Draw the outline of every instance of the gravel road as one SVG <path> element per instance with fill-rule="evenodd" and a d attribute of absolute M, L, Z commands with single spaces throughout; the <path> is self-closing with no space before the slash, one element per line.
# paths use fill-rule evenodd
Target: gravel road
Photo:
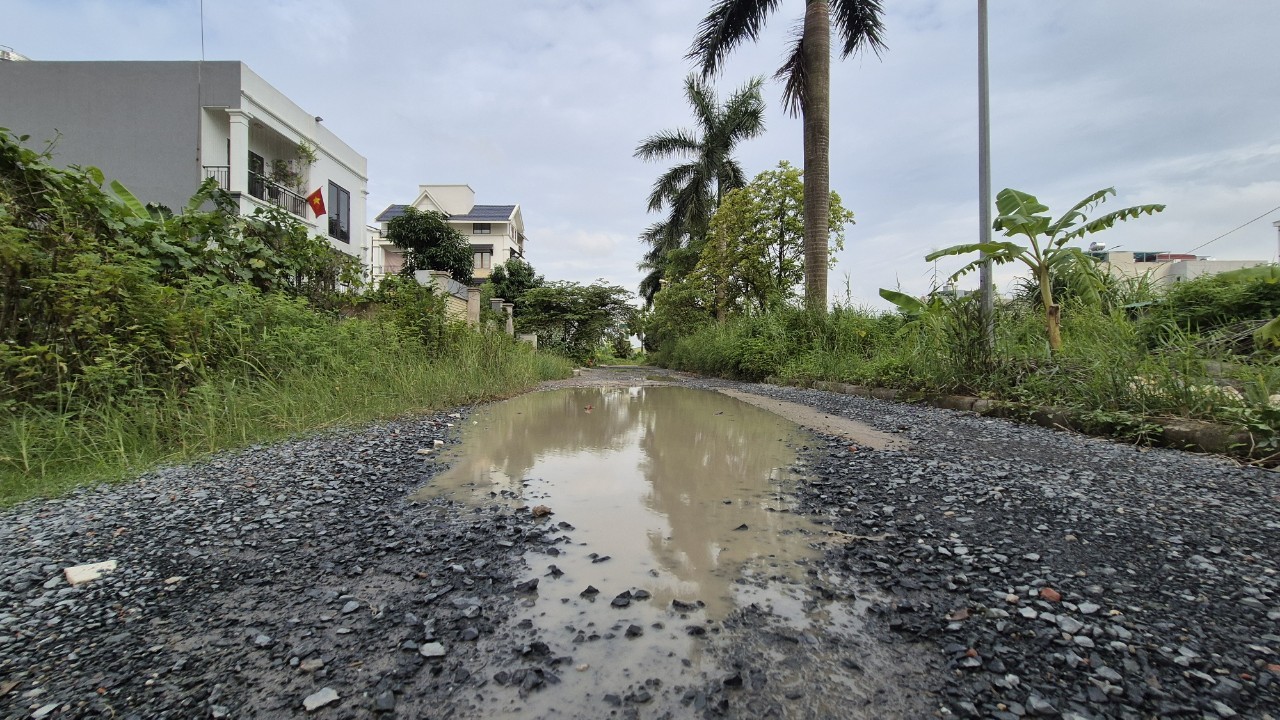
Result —
<path fill-rule="evenodd" d="M 1274 473 L 1175 451 L 1145 449 L 955 412 L 789 388 L 672 377 L 692 387 L 726 387 L 814 407 L 819 412 L 857 420 L 907 441 L 908 446 L 877 451 L 824 435 L 800 453 L 810 479 L 796 490 L 800 506 L 828 529 L 807 580 L 811 592 L 856 610 L 864 638 L 856 648 L 820 631 L 779 633 L 767 609 L 752 605 L 735 612 L 706 643 L 726 671 L 683 691 L 682 712 L 691 717 L 814 717 L 877 717 L 877 706 L 898 717 L 1063 718 L 1280 718 L 1280 490 Z M 572 671 L 572 651 L 531 638 L 511 621 L 530 602 L 524 553 L 555 544 L 564 530 L 507 503 L 472 509 L 442 498 L 412 505 L 405 499 L 439 471 L 435 456 L 453 441 L 470 408 L 219 455 L 201 464 L 157 470 L 136 481 L 23 504 L 0 512 L 0 718 L 477 717 L 485 694 L 556 693 L 560 676 Z M 600 688 L 618 703 L 601 704 L 595 717 L 657 717 L 641 688 Z M 574 382 L 630 384 L 667 373 L 645 370 L 589 372 Z M 108 560 L 119 566 L 99 579 L 73 586 L 63 577 L 66 567 Z M 813 687 L 796 692 L 795 673 L 804 673 Z"/>

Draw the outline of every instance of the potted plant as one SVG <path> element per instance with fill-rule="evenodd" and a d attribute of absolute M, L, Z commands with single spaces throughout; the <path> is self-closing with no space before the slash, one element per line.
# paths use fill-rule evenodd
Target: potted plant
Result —
<path fill-rule="evenodd" d="M 277 186 L 287 188 L 295 192 L 300 193 L 304 191 L 305 171 L 317 161 L 317 146 L 309 140 L 303 139 L 297 146 L 295 150 L 295 157 L 291 159 L 272 159 L 269 177 Z M 278 194 L 275 188 L 268 188 L 273 194 L 273 200 Z"/>

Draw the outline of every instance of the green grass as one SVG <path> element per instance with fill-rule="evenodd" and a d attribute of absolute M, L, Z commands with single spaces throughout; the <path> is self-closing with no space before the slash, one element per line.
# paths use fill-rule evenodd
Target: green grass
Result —
<path fill-rule="evenodd" d="M 460 332 L 444 354 L 429 358 L 421 345 L 398 335 L 391 324 L 353 320 L 335 324 L 332 332 L 323 335 L 326 351 L 303 366 L 272 373 L 218 374 L 183 392 L 138 394 L 66 414 L 21 407 L 9 417 L 0 445 L 0 505 L 35 497 L 56 495 L 79 486 L 124 479 L 157 464 L 190 460 L 216 451 L 275 440 L 323 428 L 354 425 L 407 413 L 435 410 L 513 395 L 545 379 L 569 376 L 572 365 L 565 359 L 532 351 L 502 335 Z"/>
<path fill-rule="evenodd" d="M 1095 416 L 1100 427 L 1147 427 L 1153 418 L 1194 418 L 1250 428 L 1261 438 L 1280 437 L 1280 411 L 1270 398 L 1280 391 L 1280 357 L 1219 357 L 1207 352 L 1194 335 L 1169 330 L 1160 344 L 1152 348 L 1141 326 L 1120 312 L 1073 304 L 1064 309 L 1062 351 L 1049 353 L 1041 313 L 1030 308 L 1007 304 L 997 315 L 995 351 L 984 351 L 975 304 L 962 302 L 914 320 L 852 308 L 838 308 L 822 318 L 795 309 L 732 319 L 723 325 L 706 324 L 659 352 L 659 365 L 751 381 L 772 377 L 785 381 L 821 380 L 887 387 L 923 393 L 963 393 L 1029 404 L 1067 407 Z M 1230 376 L 1211 374 L 1212 361 L 1231 368 Z"/>

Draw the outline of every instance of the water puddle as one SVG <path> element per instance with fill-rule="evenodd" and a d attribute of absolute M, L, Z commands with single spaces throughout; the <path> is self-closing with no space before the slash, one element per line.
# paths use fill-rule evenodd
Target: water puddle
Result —
<path fill-rule="evenodd" d="M 547 505 L 553 513 L 545 522 L 549 535 L 568 539 L 527 554 L 528 578 L 539 578 L 536 596 L 525 603 L 518 620 L 527 640 L 546 642 L 555 656 L 572 655 L 572 665 L 561 669 L 562 690 L 526 695 L 491 693 L 478 700 L 485 715 L 602 716 L 613 709 L 603 702 L 605 693 L 650 693 L 655 710 L 660 696 L 679 698 L 678 687 L 695 687 L 719 671 L 704 651 L 707 642 L 721 634 L 720 622 L 736 607 L 754 603 L 793 618 L 796 628 L 808 627 L 804 577 L 817 552 L 810 544 L 825 538 L 823 530 L 792 510 L 790 492 L 799 473 L 795 448 L 809 440 L 796 426 L 777 415 L 720 393 L 677 387 L 651 386 L 627 388 L 576 388 L 528 394 L 478 411 L 464 430 L 461 450 L 447 459 L 452 466 L 418 494 L 421 498 L 445 496 L 483 506 L 504 499 L 521 506 Z"/>

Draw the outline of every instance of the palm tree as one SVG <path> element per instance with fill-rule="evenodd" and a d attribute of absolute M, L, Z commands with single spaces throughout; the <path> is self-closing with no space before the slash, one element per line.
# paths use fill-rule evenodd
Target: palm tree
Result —
<path fill-rule="evenodd" d="M 827 306 L 830 101 L 830 38 L 833 19 L 842 41 L 841 58 L 866 48 L 878 54 L 884 48 L 881 0 L 806 0 L 805 16 L 793 48 L 774 77 L 784 82 L 783 104 L 793 115 L 802 114 L 804 131 L 805 303 L 808 308 L 825 312 Z M 780 0 L 715 0 L 710 11 L 703 20 L 687 57 L 698 62 L 703 79 L 709 78 L 722 68 L 729 53 L 744 40 L 756 41 L 768 17 L 778 6 Z"/>
<path fill-rule="evenodd" d="M 666 219 L 650 227 L 639 237 L 652 248 L 639 268 L 651 271 L 641 285 L 641 292 L 649 303 L 660 287 L 660 280 L 666 271 L 665 260 L 671 251 L 679 249 L 699 249 L 706 236 L 711 217 L 727 192 L 746 184 L 745 172 L 731 155 L 740 141 L 762 134 L 764 127 L 764 105 L 760 91 L 763 80 L 755 77 L 721 104 L 707 80 L 691 75 L 685 80 L 685 94 L 693 110 L 698 127 L 696 131 L 681 129 L 660 132 L 645 139 L 636 149 L 635 156 L 645 161 L 678 158 L 682 161 L 658 177 L 648 199 L 648 211 L 667 213 Z"/>

